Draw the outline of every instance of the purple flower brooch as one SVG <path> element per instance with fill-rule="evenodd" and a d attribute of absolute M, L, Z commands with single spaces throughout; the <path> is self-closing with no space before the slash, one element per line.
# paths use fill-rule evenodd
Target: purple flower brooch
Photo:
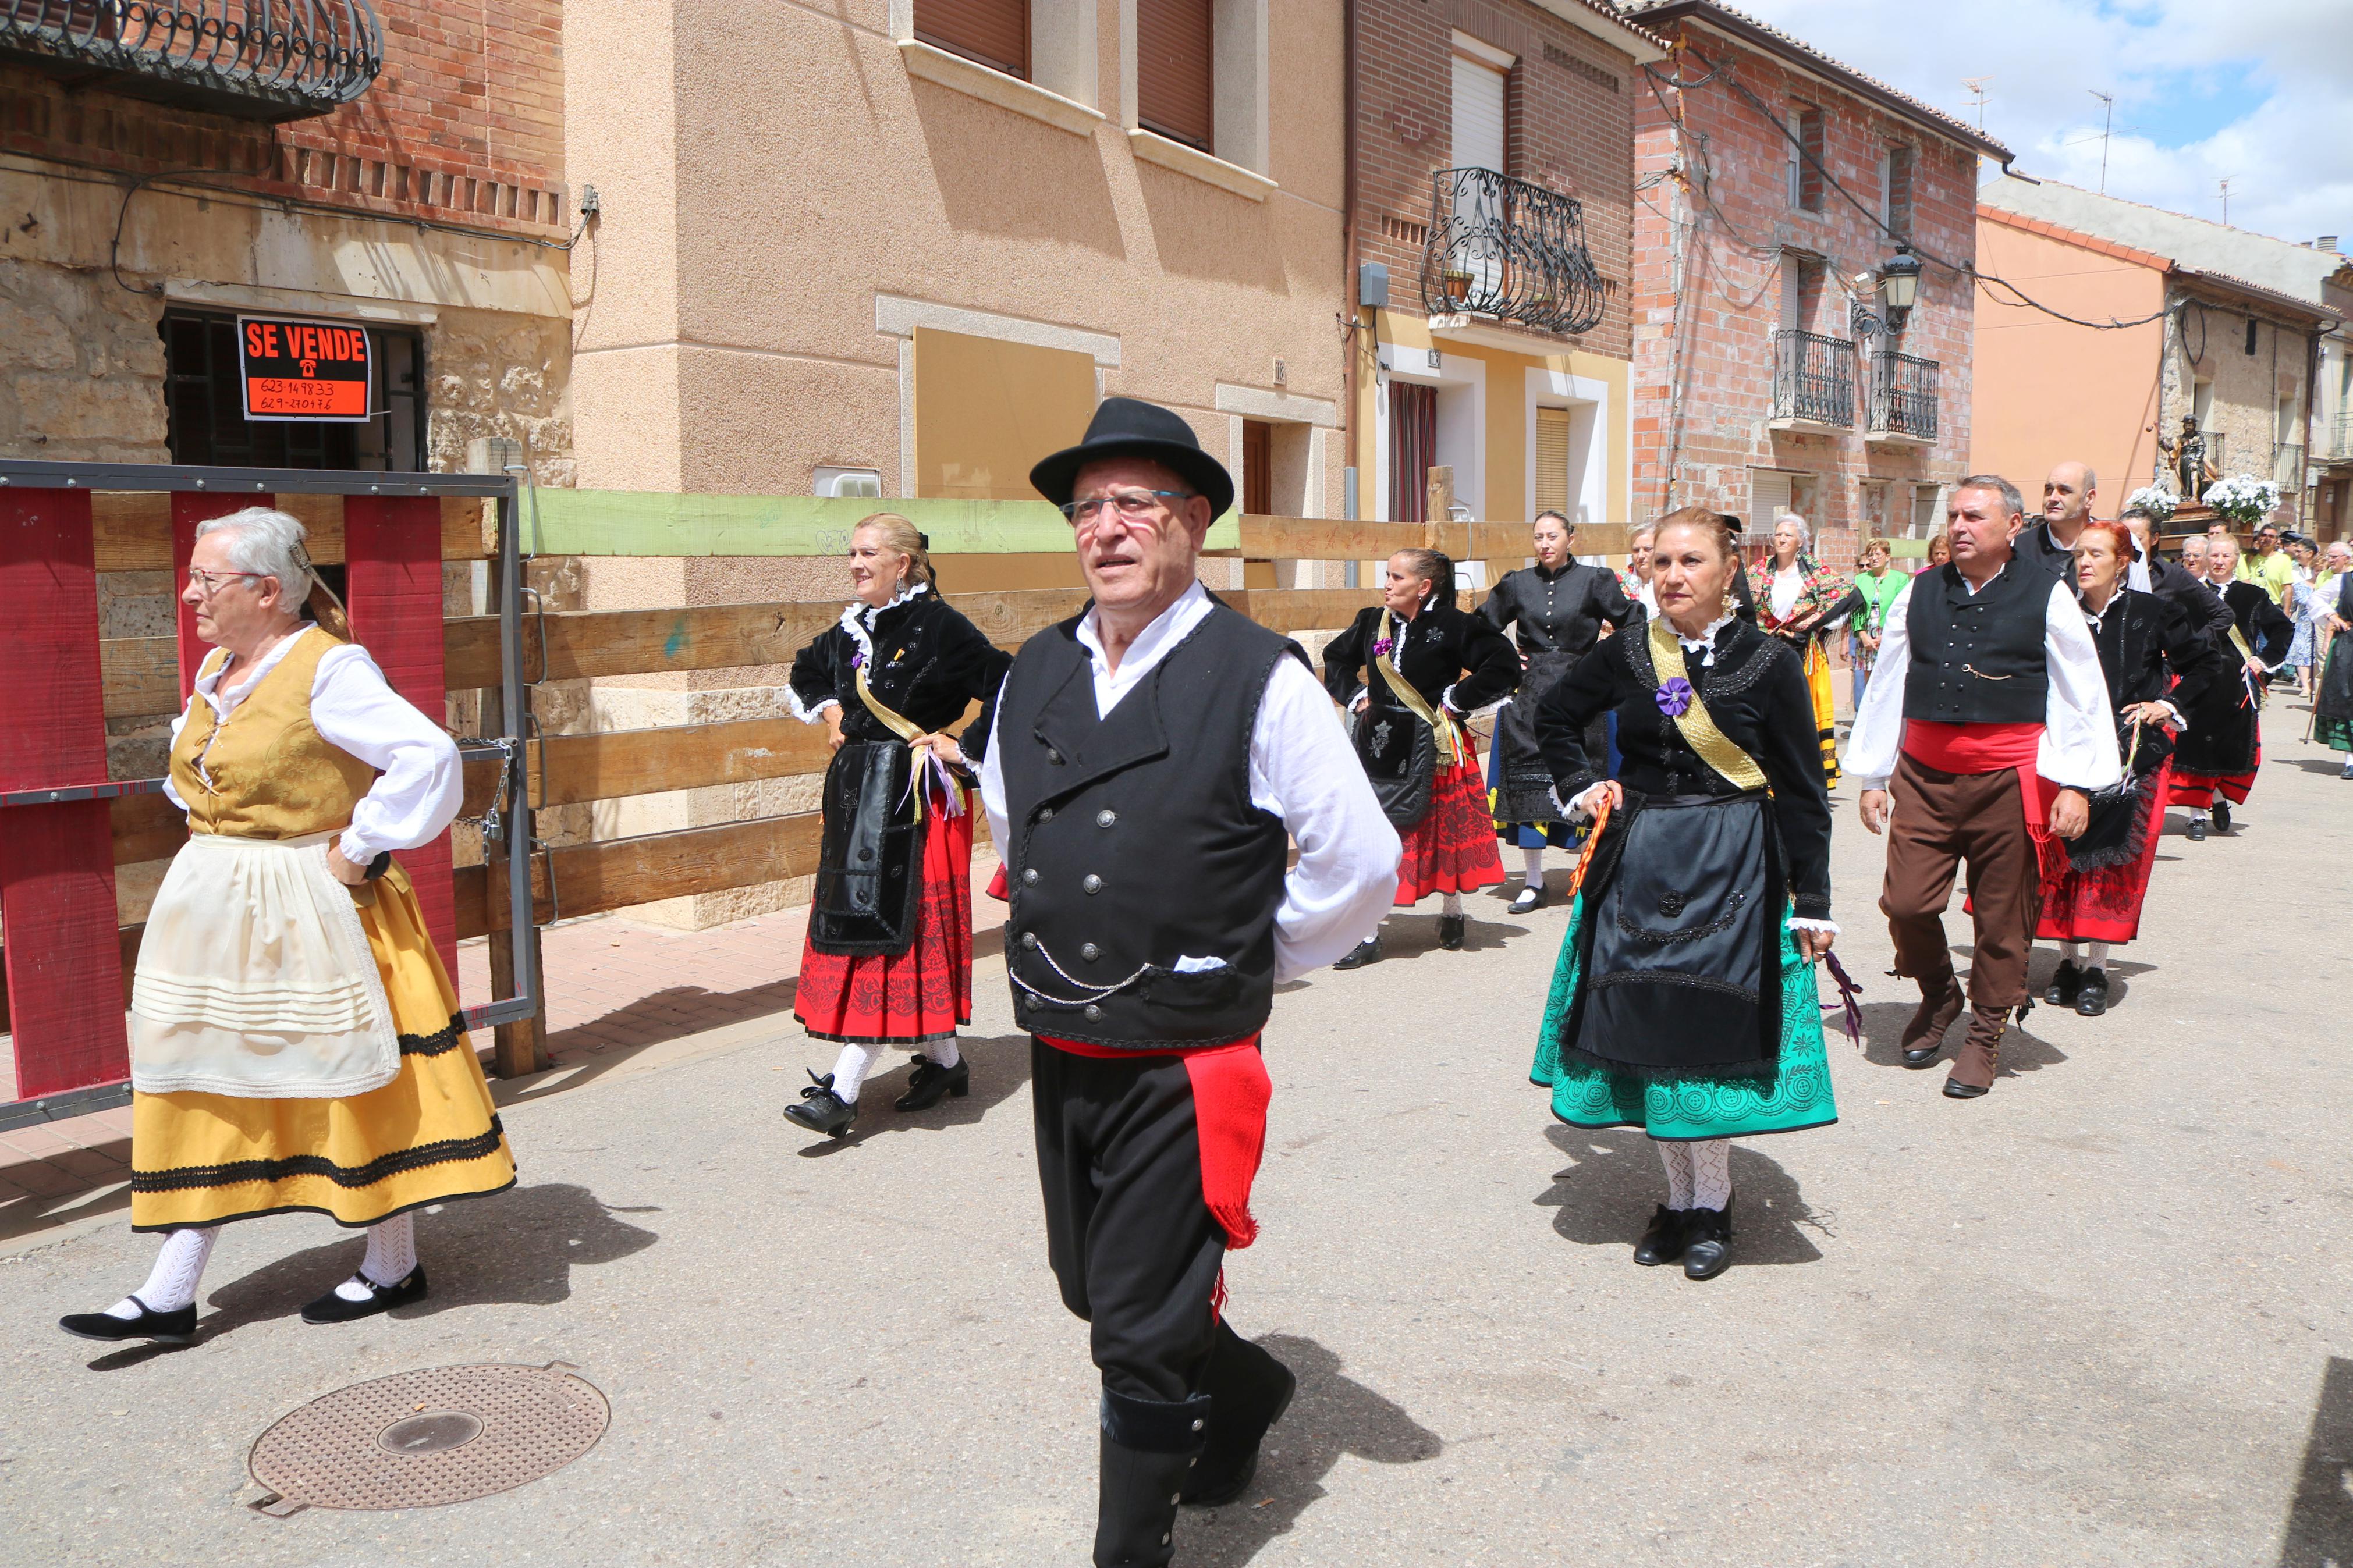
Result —
<path fill-rule="evenodd" d="M 1394 648 L 1394 640 L 1389 637 L 1382 637 L 1374 644 L 1372 651 L 1376 658 L 1387 657 Z"/>
<path fill-rule="evenodd" d="M 1662 683 L 1655 693 L 1655 701 L 1662 713 L 1671 718 L 1679 718 L 1689 710 L 1695 697 L 1694 689 L 1687 679 L 1673 676 Z"/>

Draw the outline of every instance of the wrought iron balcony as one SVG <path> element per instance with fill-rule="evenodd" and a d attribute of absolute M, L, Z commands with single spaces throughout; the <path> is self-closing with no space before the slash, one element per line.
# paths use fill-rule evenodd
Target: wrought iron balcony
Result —
<path fill-rule="evenodd" d="M 140 0 L 0 0 L 0 56 L 36 66 L 75 85 L 98 86 L 123 95 L 254 120 L 280 121 L 323 114 L 364 94 L 383 68 L 382 35 L 367 0 L 193 0 L 177 5 Z"/>
<path fill-rule="evenodd" d="M 1872 441 L 1926 445 L 1934 443 L 1937 430 L 1938 362 L 1889 350 L 1872 355 L 1871 415 L 1866 437 Z"/>
<path fill-rule="evenodd" d="M 2339 412 L 2328 420 L 2315 424 L 2325 424 L 2325 437 L 2319 456 L 2324 460 L 2336 461 L 2353 458 L 2353 412 Z"/>
<path fill-rule="evenodd" d="M 1438 170 L 1420 279 L 1422 305 L 1430 314 L 1481 314 L 1556 334 L 1588 332 L 1601 321 L 1605 302 L 1602 283 L 1586 244 L 1580 202 L 1550 190 L 1485 168 Z"/>
<path fill-rule="evenodd" d="M 2275 443 L 2273 478 L 2286 496 L 2300 494 L 2306 484 L 2306 447 L 2299 443 Z"/>
<path fill-rule="evenodd" d="M 1774 334 L 1774 393 L 1771 423 L 1779 429 L 1852 430 L 1854 421 L 1855 347 L 1851 341 L 1802 331 L 1784 331 Z"/>

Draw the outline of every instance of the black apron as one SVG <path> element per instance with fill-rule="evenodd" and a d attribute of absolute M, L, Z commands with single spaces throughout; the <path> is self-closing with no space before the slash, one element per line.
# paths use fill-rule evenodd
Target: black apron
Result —
<path fill-rule="evenodd" d="M 808 924 L 809 945 L 818 953 L 849 956 L 902 954 L 912 942 L 921 900 L 923 842 L 930 813 L 915 814 L 911 788 L 915 763 L 912 749 L 902 741 L 846 742 L 831 759 L 823 785 L 821 849 Z"/>
<path fill-rule="evenodd" d="M 1545 826 L 1563 821 L 1552 800 L 1553 782 L 1542 758 L 1534 729 L 1536 710 L 1545 694 L 1571 671 L 1580 656 L 1557 648 L 1530 654 L 1518 690 L 1496 713 L 1493 743 L 1497 760 L 1494 818 L 1501 823 Z M 1593 749 L 1594 738 L 1606 734 L 1599 719 L 1588 731 L 1588 755 L 1599 764 L 1606 763 L 1607 749 Z"/>

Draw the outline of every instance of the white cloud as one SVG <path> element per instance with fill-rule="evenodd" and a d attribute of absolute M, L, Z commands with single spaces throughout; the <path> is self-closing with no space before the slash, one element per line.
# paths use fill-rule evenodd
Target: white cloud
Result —
<path fill-rule="evenodd" d="M 2108 149 L 2107 194 L 2203 217 L 2221 217 L 2216 182 L 2229 176 L 2232 225 L 2301 242 L 2319 234 L 2353 234 L 2353 5 L 2345 0 L 2143 0 L 2137 5 L 2085 0 L 1978 0 L 1941 7 L 1883 0 L 1732 0 L 1735 4 L 1833 57 L 1967 121 L 1977 116 L 1963 78 L 1989 77 L 1984 129 L 2012 149 L 2020 171 L 2096 189 L 2100 179 L 2100 107 L 2088 89 L 2114 92 L 2117 130 Z"/>

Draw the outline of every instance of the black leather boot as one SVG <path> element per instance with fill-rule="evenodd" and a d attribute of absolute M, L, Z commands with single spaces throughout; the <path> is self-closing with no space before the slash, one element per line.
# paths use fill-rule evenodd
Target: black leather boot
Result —
<path fill-rule="evenodd" d="M 1270 1352 L 1239 1336 L 1220 1317 L 1201 1390 L 1213 1403 L 1208 1443 L 1180 1495 L 1186 1504 L 1206 1507 L 1219 1506 L 1240 1496 L 1255 1475 L 1264 1435 L 1286 1410 L 1297 1389 L 1296 1376 Z"/>
<path fill-rule="evenodd" d="M 1378 933 L 1366 940 L 1332 965 L 1335 970 L 1353 970 L 1380 961 L 1382 954 Z"/>
<path fill-rule="evenodd" d="M 1649 1225 L 1634 1249 L 1633 1257 L 1636 1263 L 1647 1267 L 1665 1265 L 1683 1257 L 1686 1243 L 1685 1224 L 1692 1211 L 1672 1209 L 1662 1204 L 1658 1206 Z"/>
<path fill-rule="evenodd" d="M 2108 1008 L 2109 981 L 2107 972 L 2102 968 L 2090 970 L 2085 973 L 2073 1007 L 2079 1016 L 2086 1017 L 2102 1016 Z"/>
<path fill-rule="evenodd" d="M 1212 1403 L 1205 1394 L 1177 1403 L 1148 1401 L 1105 1391 L 1102 1394 L 1098 1524 L 1092 1560 L 1097 1568 L 1164 1568 L 1174 1557 L 1173 1533 L 1182 1491 L 1203 1449 Z"/>
<path fill-rule="evenodd" d="M 810 1074 L 812 1085 L 801 1090 L 802 1103 L 785 1108 L 785 1118 L 808 1130 L 837 1138 L 844 1136 L 855 1123 L 857 1110 L 855 1103 L 843 1101 L 834 1091 L 834 1074 Z"/>
<path fill-rule="evenodd" d="M 2085 973 L 2073 963 L 2063 959 L 2044 994 L 2044 1001 L 2054 1006 L 2073 1006 L 2085 979 Z"/>
<path fill-rule="evenodd" d="M 1918 1069 L 1930 1066 L 1940 1053 L 1944 1037 L 1965 1005 L 1965 994 L 1958 978 L 1947 972 L 1941 990 L 1934 991 L 1924 985 L 1922 1001 L 1901 1037 L 1901 1053 L 1905 1067 Z"/>

